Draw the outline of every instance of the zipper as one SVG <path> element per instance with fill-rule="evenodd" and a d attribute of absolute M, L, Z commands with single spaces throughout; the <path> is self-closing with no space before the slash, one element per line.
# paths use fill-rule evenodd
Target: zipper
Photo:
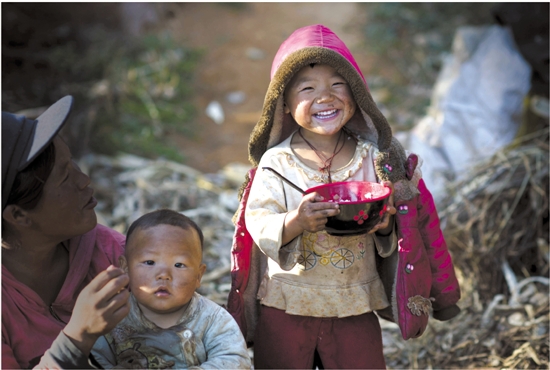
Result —
<path fill-rule="evenodd" d="M 59 321 L 65 324 L 68 324 L 62 320 L 55 312 L 53 308 L 53 305 L 50 305 L 49 307 L 49 311 L 54 318 Z"/>

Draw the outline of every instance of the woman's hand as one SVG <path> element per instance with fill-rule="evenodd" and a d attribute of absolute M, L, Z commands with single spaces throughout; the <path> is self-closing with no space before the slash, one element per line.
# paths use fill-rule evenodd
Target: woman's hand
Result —
<path fill-rule="evenodd" d="M 283 232 L 283 246 L 299 235 L 303 233 L 304 230 L 312 233 L 324 230 L 329 217 L 337 215 L 340 211 L 338 203 L 332 202 L 324 202 L 324 198 L 315 192 L 303 196 L 299 208 L 288 213 L 285 219 L 285 226 Z"/>
<path fill-rule="evenodd" d="M 379 231 L 379 234 L 386 235 L 390 234 L 393 228 L 393 218 L 392 216 L 396 214 L 396 209 L 394 205 L 394 187 L 392 182 L 387 181 L 383 181 L 381 185 L 391 188 L 391 193 L 388 199 L 386 211 L 384 215 L 378 224 L 374 226 L 372 230 L 368 232 L 371 234 Z"/>
<path fill-rule="evenodd" d="M 108 268 L 96 276 L 81 292 L 77 298 L 71 319 L 63 331 L 80 350 L 87 356 L 90 352 L 97 339 L 102 335 L 106 334 L 112 330 L 129 312 L 129 292 L 127 288 L 129 281 L 128 275 L 119 268 L 110 265 Z"/>

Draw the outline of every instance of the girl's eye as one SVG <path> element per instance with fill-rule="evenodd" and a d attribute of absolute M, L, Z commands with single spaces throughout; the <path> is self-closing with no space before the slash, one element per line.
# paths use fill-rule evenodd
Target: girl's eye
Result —
<path fill-rule="evenodd" d="M 306 87 L 301 88 L 300 92 L 301 91 L 305 91 L 312 90 L 313 88 L 308 86 Z"/>
<path fill-rule="evenodd" d="M 148 260 L 143 262 L 147 265 L 154 265 L 155 262 L 151 260 Z"/>
<path fill-rule="evenodd" d="M 186 266 L 182 263 L 177 263 L 176 262 L 175 267 L 180 268 L 182 268 Z"/>

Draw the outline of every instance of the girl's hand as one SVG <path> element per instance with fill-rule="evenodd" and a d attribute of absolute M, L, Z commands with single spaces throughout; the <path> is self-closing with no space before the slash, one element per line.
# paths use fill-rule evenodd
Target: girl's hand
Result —
<path fill-rule="evenodd" d="M 285 219 L 285 226 L 283 232 L 282 245 L 286 244 L 305 231 L 312 232 L 316 232 L 324 230 L 328 217 L 336 216 L 340 212 L 338 203 L 328 202 L 324 202 L 324 198 L 315 192 L 303 196 L 299 208 L 288 213 Z"/>
<path fill-rule="evenodd" d="M 387 181 L 383 181 L 382 184 L 383 185 L 391 188 L 391 193 L 388 199 L 386 211 L 384 215 L 378 224 L 374 226 L 372 230 L 368 232 L 370 234 L 374 233 L 378 231 L 381 235 L 386 235 L 390 234 L 393 228 L 393 218 L 392 216 L 396 214 L 396 209 L 394 206 L 394 187 L 392 182 Z"/>
<path fill-rule="evenodd" d="M 324 202 L 324 198 L 315 192 L 310 194 L 305 195 L 302 199 L 298 209 L 297 221 L 301 228 L 309 232 L 316 232 L 324 230 L 328 217 L 335 216 L 340 212 L 338 203 L 328 202 Z"/>
<path fill-rule="evenodd" d="M 128 313 L 130 308 L 129 303 L 129 292 L 127 288 L 129 281 L 128 275 L 119 268 L 110 265 L 108 268 L 96 276 L 81 292 L 77 298 L 71 319 L 63 331 L 80 350 L 86 355 L 88 355 L 96 341 L 100 336 L 109 333 Z"/>

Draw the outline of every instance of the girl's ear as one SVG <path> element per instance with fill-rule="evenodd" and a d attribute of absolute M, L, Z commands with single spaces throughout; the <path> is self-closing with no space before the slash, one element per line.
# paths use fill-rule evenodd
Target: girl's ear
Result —
<path fill-rule="evenodd" d="M 2 213 L 3 220 L 4 220 L 15 228 L 24 228 L 28 227 L 32 225 L 32 221 L 28 214 L 28 212 L 17 205 L 11 204 L 6 207 Z"/>
<path fill-rule="evenodd" d="M 283 102 L 283 109 L 285 114 L 289 114 L 290 112 L 290 110 L 285 102 Z"/>

